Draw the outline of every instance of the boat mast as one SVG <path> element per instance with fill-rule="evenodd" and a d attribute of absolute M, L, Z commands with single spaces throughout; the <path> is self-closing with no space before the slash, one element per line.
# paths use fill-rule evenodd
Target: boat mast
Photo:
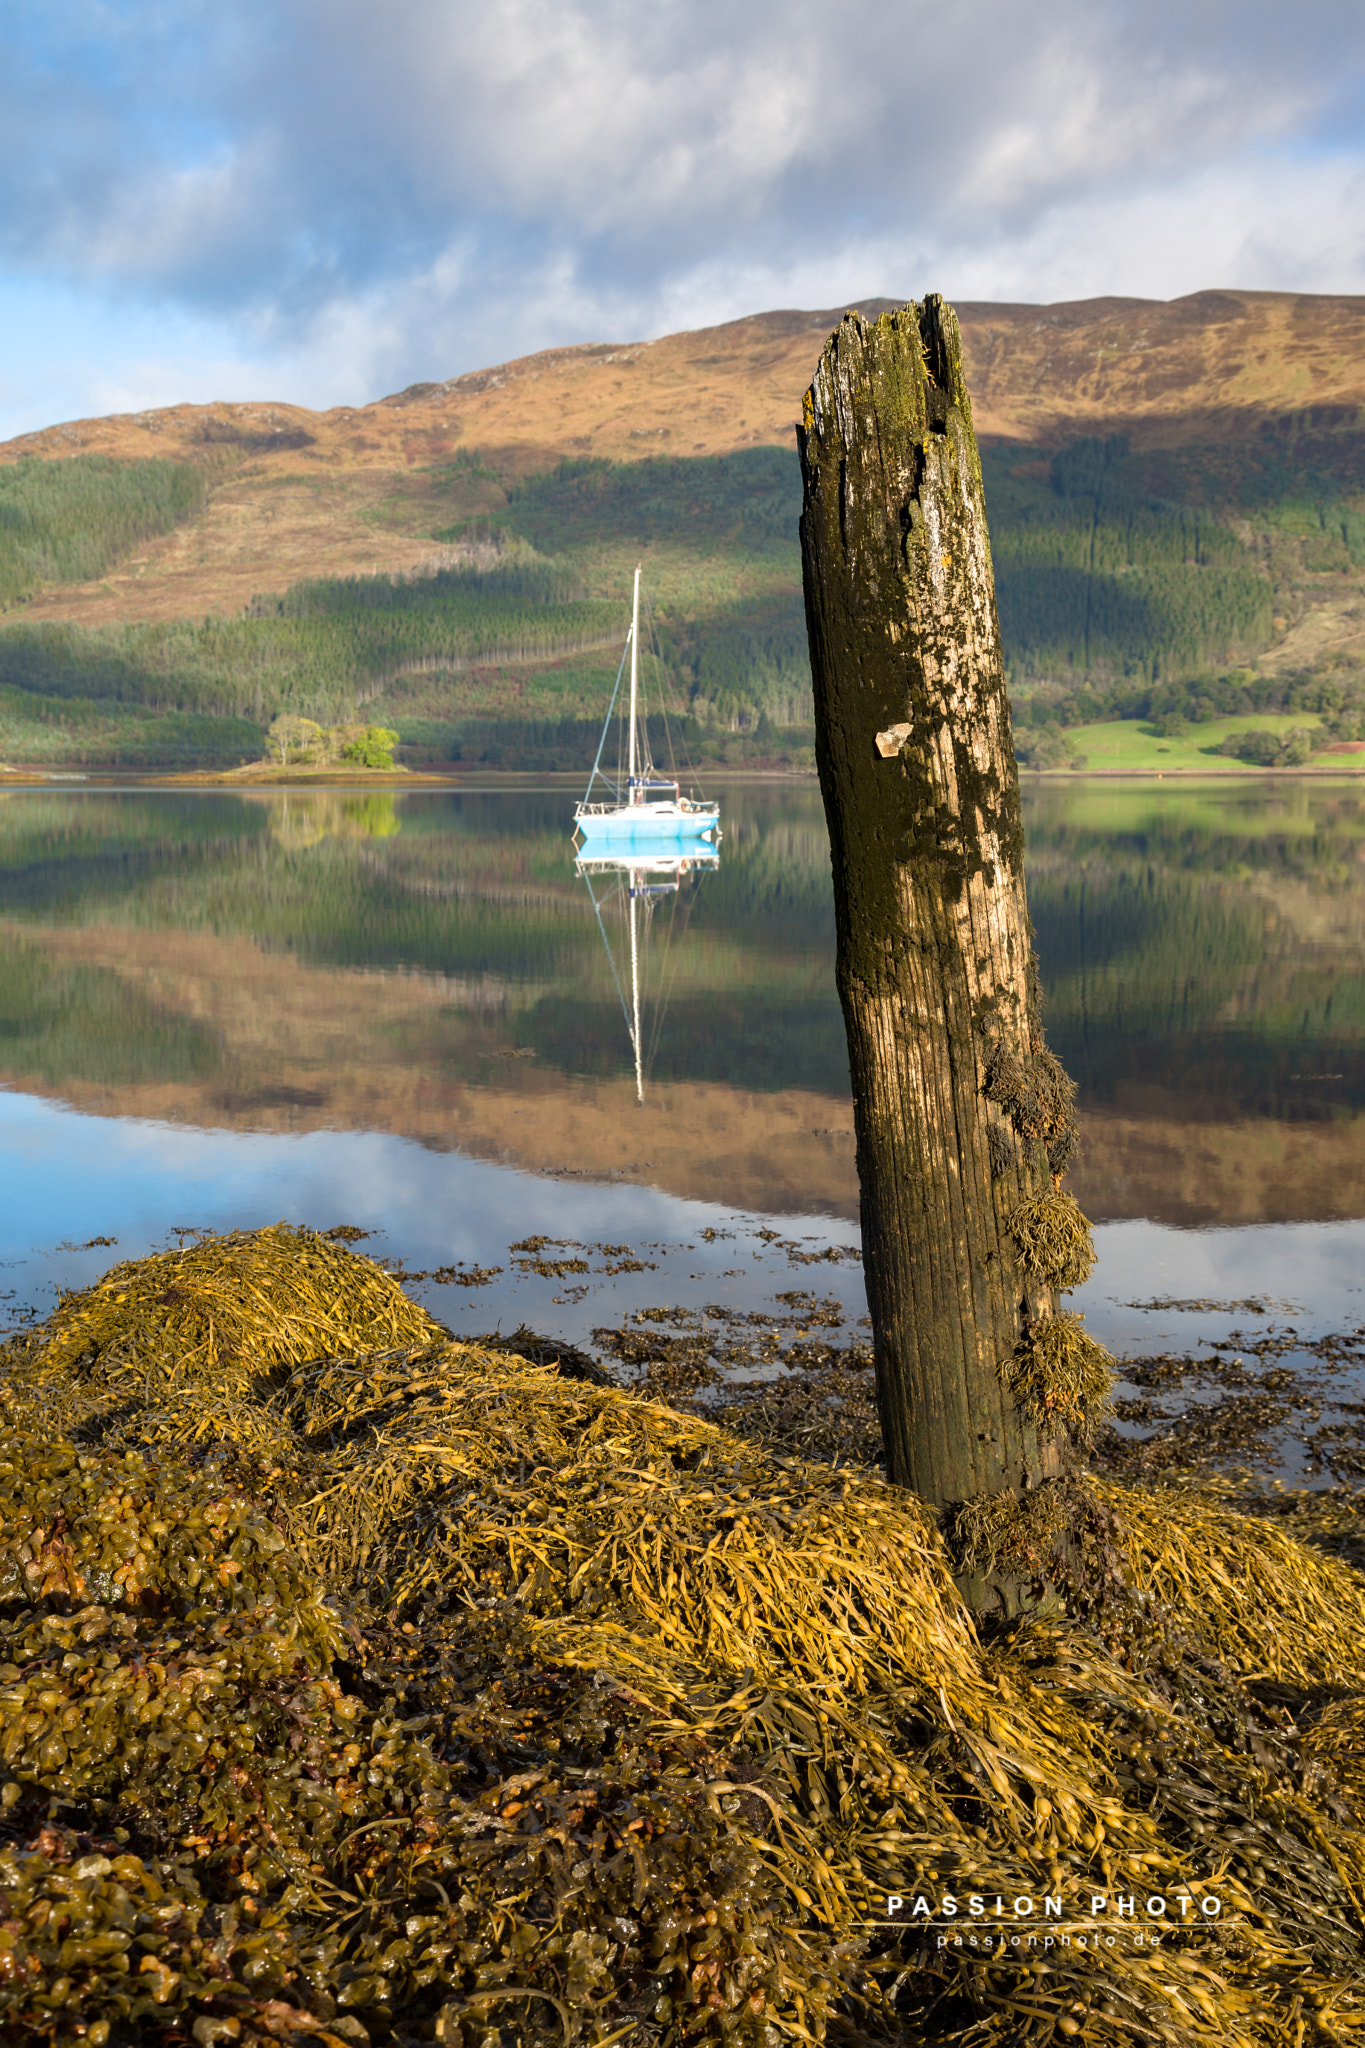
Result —
<path fill-rule="evenodd" d="M 637 757 L 638 648 L 641 565 L 637 564 L 634 574 L 633 611 L 631 634 L 631 658 L 628 774 L 629 800 L 632 804 L 638 800 L 636 789 Z"/>
<path fill-rule="evenodd" d="M 638 1103 L 643 1104 L 643 1090 L 638 959 L 636 874 L 633 870 L 629 871 L 629 905 L 631 956 L 633 1026 L 632 1031 Z"/>

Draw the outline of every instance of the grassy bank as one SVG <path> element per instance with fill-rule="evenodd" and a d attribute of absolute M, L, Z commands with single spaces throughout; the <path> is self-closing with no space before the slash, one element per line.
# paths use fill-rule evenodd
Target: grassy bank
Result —
<path fill-rule="evenodd" d="M 1055 759 L 1045 754 L 1040 761 L 1027 760 L 1024 765 L 1078 773 L 1132 775 L 1191 773 L 1202 775 L 1256 776 L 1277 765 L 1294 773 L 1311 769 L 1343 774 L 1356 772 L 1361 758 L 1353 752 L 1325 747 L 1314 752 L 1311 740 L 1321 733 L 1323 721 L 1316 713 L 1249 713 L 1242 716 L 1217 718 L 1185 731 L 1165 731 L 1131 720 L 1099 720 L 1065 729 L 1063 753 Z M 1238 735 L 1269 733 L 1284 743 L 1302 732 L 1309 742 L 1282 764 L 1252 762 L 1224 753 L 1224 743 Z"/>

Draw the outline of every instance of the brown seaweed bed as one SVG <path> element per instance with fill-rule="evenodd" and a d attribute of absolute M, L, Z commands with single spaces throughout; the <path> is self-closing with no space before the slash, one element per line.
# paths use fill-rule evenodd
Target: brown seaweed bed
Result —
<path fill-rule="evenodd" d="M 798 1380 L 727 1387 L 722 1426 L 696 1408 L 717 1387 L 715 1330 L 662 1310 L 600 1337 L 636 1384 L 610 1385 L 598 1363 L 531 1338 L 457 1343 L 376 1264 L 336 1240 L 279 1226 L 122 1264 L 0 1351 L 0 2028 L 6 2040 L 63 2043 L 452 2043 L 457 2048 L 710 2042 L 1216 2044 L 1358 2042 L 1365 2034 L 1365 1581 L 1354 1496 L 1261 1491 L 1166 1459 L 1068 1481 L 990 1538 L 1059 1589 L 1028 1621 L 980 1634 L 961 1605 L 935 1519 L 880 1477 L 866 1353 L 830 1343 L 831 1305 L 794 1291 L 783 1318 L 730 1319 L 736 1357 L 803 1366 Z"/>

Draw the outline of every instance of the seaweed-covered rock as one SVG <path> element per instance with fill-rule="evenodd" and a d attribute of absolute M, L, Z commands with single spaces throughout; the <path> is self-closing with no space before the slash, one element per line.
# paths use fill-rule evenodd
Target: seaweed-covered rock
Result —
<path fill-rule="evenodd" d="M 1269 2048 L 1362 2038 L 1365 1582 L 1352 1566 L 1202 1493 L 1075 1479 L 975 1522 L 971 1540 L 1043 1555 L 1079 1512 L 1092 1533 L 1061 1610 L 983 1644 L 956 1593 L 945 1539 L 922 1505 L 865 1470 L 785 1459 L 693 1416 L 484 1347 L 452 1342 L 372 1264 L 308 1234 L 276 1230 L 222 1246 L 233 1361 L 204 1336 L 215 1248 L 196 1246 L 197 1322 L 133 1266 L 0 1354 L 6 1402 L 0 1516 L 0 2034 L 50 2044 L 444 2043 L 483 2048 L 836 2040 L 1145 2043 Z M 885 1919 L 885 1895 L 1059 1897 L 1053 1948 L 934 1946 Z M 1093 1894 L 1169 1902 L 1164 1946 L 1093 1945 Z"/>

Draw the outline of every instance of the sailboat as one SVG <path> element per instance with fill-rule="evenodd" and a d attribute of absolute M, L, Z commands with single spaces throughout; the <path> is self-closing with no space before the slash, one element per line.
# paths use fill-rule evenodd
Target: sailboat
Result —
<path fill-rule="evenodd" d="M 677 780 L 663 777 L 654 769 L 639 718 L 639 622 L 641 569 L 638 564 L 634 573 L 632 624 L 587 790 L 574 812 L 576 831 L 582 834 L 586 851 L 604 846 L 687 842 L 719 839 L 719 805 L 684 798 Z M 627 768 L 624 788 L 600 767 L 628 653 L 630 666 Z M 599 781 L 611 792 L 609 799 L 593 801 L 594 785 Z"/>
<path fill-rule="evenodd" d="M 678 897 L 685 879 L 719 867 L 719 851 L 703 843 L 646 846 L 642 844 L 630 849 L 585 848 L 575 863 L 575 873 L 586 881 L 622 1010 L 633 1055 L 637 1101 L 643 1105 L 648 1053 L 642 1025 L 642 999 L 647 967 L 646 950 L 653 913 L 663 897 Z M 603 915 L 615 897 L 623 902 L 629 949 L 628 988 L 622 979 Z M 666 998 L 667 978 L 661 961 L 655 1000 L 658 1006 L 654 1029 L 657 1034 Z M 594 880 L 608 882 L 605 889 L 594 888 Z"/>

